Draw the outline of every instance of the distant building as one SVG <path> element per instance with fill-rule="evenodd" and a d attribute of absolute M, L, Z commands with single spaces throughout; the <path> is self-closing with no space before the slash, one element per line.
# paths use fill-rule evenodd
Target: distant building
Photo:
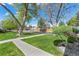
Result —
<path fill-rule="evenodd" d="M 26 26 L 25 29 L 26 31 L 31 32 L 40 32 L 40 28 L 37 26 L 33 26 L 29 25 L 31 26 Z M 50 26 L 47 27 L 45 32 L 52 32 L 52 27 L 48 27 Z"/>

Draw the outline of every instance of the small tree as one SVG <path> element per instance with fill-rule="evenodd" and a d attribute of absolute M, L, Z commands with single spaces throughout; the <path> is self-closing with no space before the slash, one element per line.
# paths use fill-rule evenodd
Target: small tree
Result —
<path fill-rule="evenodd" d="M 38 26 L 40 29 L 40 31 L 45 32 L 46 32 L 47 24 L 46 26 L 46 22 L 42 17 L 38 22 Z"/>
<path fill-rule="evenodd" d="M 18 26 L 17 25 L 14 20 L 3 20 L 2 23 L 2 27 L 5 29 L 11 30 L 12 29 L 17 29 Z"/>

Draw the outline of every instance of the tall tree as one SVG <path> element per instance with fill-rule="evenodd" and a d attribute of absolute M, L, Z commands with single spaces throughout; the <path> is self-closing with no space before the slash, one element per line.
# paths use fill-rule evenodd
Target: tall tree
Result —
<path fill-rule="evenodd" d="M 40 31 L 45 32 L 48 26 L 48 24 L 44 18 L 40 18 L 38 21 L 38 24 L 37 24 L 40 29 Z"/>
<path fill-rule="evenodd" d="M 37 7 L 36 9 L 37 5 L 35 4 L 24 3 L 18 4 L 13 4 L 17 7 L 14 8 L 17 9 L 17 13 L 21 13 L 19 14 L 21 15 L 17 14 L 19 17 L 22 17 L 20 18 L 16 17 L 4 4 L 0 3 L 0 4 L 4 9 L 5 7 L 5 11 L 6 9 L 12 16 L 16 21 L 17 22 L 19 26 L 19 31 L 18 29 L 19 36 L 22 34 L 26 20 L 30 19 L 31 18 L 35 17 L 35 16 L 37 13 Z M 20 23 L 19 19 L 22 21 Z M 12 4 L 12 6 L 13 6 L 13 5 Z"/>
<path fill-rule="evenodd" d="M 48 20 L 52 25 L 55 24 L 57 25 L 55 26 L 59 25 L 59 23 L 61 20 L 65 18 L 69 15 L 70 16 L 75 8 L 76 8 L 76 4 L 71 4 L 59 3 L 55 3 L 51 4 L 50 3 L 43 5 L 46 7 L 44 8 L 43 8 L 46 12 L 48 16 Z M 72 12 L 71 10 L 72 8 Z M 63 21 L 64 21 L 65 20 L 63 20 Z"/>

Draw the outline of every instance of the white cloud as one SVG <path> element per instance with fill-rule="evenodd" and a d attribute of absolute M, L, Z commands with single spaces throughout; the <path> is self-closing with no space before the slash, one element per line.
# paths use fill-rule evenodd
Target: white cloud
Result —
<path fill-rule="evenodd" d="M 5 13 L 5 16 L 9 15 L 9 13 Z"/>
<path fill-rule="evenodd" d="M 7 3 L 10 4 L 14 4 L 12 3 Z"/>

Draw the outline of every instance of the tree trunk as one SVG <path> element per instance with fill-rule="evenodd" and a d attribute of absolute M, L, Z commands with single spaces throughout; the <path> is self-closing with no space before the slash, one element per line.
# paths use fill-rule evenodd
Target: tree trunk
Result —
<path fill-rule="evenodd" d="M 20 36 L 22 31 L 22 26 L 18 20 L 15 16 L 6 6 L 1 3 L 0 4 L 4 9 L 8 11 L 17 23 L 18 23 L 19 27 L 18 34 L 19 32 L 18 36 Z"/>
<path fill-rule="evenodd" d="M 23 33 L 23 31 L 25 23 L 26 17 L 26 13 L 25 15 L 26 11 L 24 14 L 22 25 L 19 27 L 18 34 L 20 37 Z"/>
<path fill-rule="evenodd" d="M 21 26 L 20 22 L 18 20 L 15 16 L 6 6 L 1 3 L 0 4 L 6 11 L 8 11 L 18 24 L 20 26 Z"/>
<path fill-rule="evenodd" d="M 23 28 L 19 27 L 18 34 L 19 38 L 22 34 L 22 29 Z"/>
<path fill-rule="evenodd" d="M 25 24 L 27 15 L 28 9 L 28 3 L 27 6 L 25 2 L 25 8 L 23 17 L 23 21 L 20 27 L 19 26 L 18 34 L 20 37 L 23 33 L 23 31 Z"/>
<path fill-rule="evenodd" d="M 59 26 L 59 22 L 55 24 L 57 25 L 56 26 L 58 27 Z"/>
<path fill-rule="evenodd" d="M 57 25 L 59 22 L 59 16 L 61 12 L 62 6 L 63 8 L 63 3 L 61 3 L 59 9 L 57 13 L 56 20 Z"/>

